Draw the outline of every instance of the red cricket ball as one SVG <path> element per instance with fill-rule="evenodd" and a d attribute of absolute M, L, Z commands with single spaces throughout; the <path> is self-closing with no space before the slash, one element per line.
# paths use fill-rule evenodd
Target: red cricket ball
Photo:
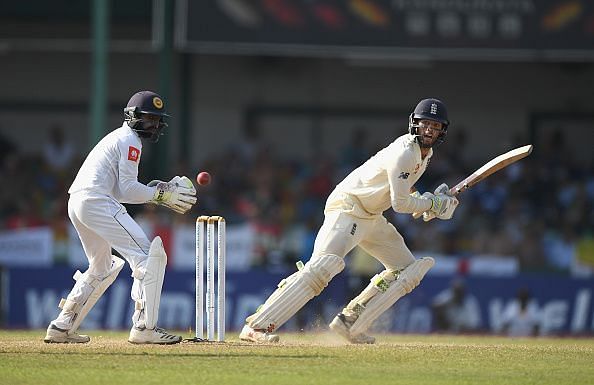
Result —
<path fill-rule="evenodd" d="M 204 171 L 197 174 L 199 175 L 196 176 L 196 180 L 199 185 L 208 185 L 211 181 L 211 177 L 209 173 Z"/>

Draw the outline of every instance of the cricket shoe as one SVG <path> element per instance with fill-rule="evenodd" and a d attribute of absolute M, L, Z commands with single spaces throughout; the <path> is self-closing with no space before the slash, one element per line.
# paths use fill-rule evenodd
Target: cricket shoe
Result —
<path fill-rule="evenodd" d="M 355 335 L 351 335 L 350 328 L 354 322 L 349 322 L 347 318 L 343 313 L 339 313 L 333 320 L 329 325 L 330 329 L 346 339 L 350 342 L 356 344 L 375 344 L 375 338 L 362 333 Z"/>
<path fill-rule="evenodd" d="M 265 330 L 261 329 L 254 329 L 247 325 L 245 325 L 242 330 L 239 336 L 241 340 L 254 342 L 265 343 L 277 343 L 280 339 L 278 335 L 269 333 Z"/>
<path fill-rule="evenodd" d="M 132 327 L 129 337 L 128 341 L 133 344 L 160 344 L 164 345 L 180 343 L 183 337 L 176 335 L 170 334 L 163 329 L 156 327 L 152 329 L 143 328 L 143 329 Z"/>
<path fill-rule="evenodd" d="M 70 333 L 69 334 L 69 330 L 59 328 L 53 324 L 49 323 L 51 324 L 48 326 L 46 335 L 44 339 L 44 343 L 87 343 L 90 341 L 90 337 L 87 335 L 80 335 L 74 332 Z"/>

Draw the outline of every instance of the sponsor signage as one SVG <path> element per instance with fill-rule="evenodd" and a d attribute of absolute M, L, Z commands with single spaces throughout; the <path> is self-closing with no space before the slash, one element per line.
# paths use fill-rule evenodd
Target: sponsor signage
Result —
<path fill-rule="evenodd" d="M 573 279 L 569 277 L 520 275 L 508 278 L 484 277 L 468 277 L 465 281 L 467 290 L 475 299 L 478 304 L 479 332 L 500 332 L 504 314 L 520 289 L 527 289 L 532 295 L 532 302 L 543 320 L 541 327 L 542 332 L 547 335 L 568 334 L 592 334 L 594 330 L 594 308 L 593 303 L 594 279 Z M 9 268 L 4 271 L 3 299 L 7 328 L 44 328 L 59 313 L 57 306 L 61 297 L 65 297 L 72 286 L 72 269 L 66 267 L 54 268 Z M 451 284 L 451 277 L 437 276 L 428 276 L 412 293 L 404 297 L 374 324 L 375 331 L 406 333 L 425 333 L 433 331 L 433 322 L 430 305 L 434 298 Z M 290 273 L 271 273 L 260 270 L 252 270 L 244 272 L 232 272 L 227 274 L 227 329 L 237 331 L 242 327 L 246 316 L 252 313 L 273 291 L 280 280 Z M 160 309 L 159 325 L 169 329 L 188 330 L 194 326 L 194 275 L 190 272 L 168 271 L 166 275 Z M 113 329 L 129 329 L 133 307 L 130 297 L 131 278 L 129 269 L 126 265 L 118 278 L 96 305 L 82 325 L 86 329 L 104 328 Z M 325 330 L 333 316 L 359 291 L 349 290 L 347 274 L 339 274 L 320 295 L 314 299 L 285 326 L 283 330 L 316 329 Z"/>
<path fill-rule="evenodd" d="M 50 228 L 44 227 L 37 228 L 0 232 L 0 266 L 49 266 L 53 264 L 53 248 L 54 242 L 53 237 L 53 233 Z"/>

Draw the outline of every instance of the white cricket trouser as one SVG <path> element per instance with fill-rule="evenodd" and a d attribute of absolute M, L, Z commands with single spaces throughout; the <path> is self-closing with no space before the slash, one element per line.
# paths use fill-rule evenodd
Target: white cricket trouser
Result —
<path fill-rule="evenodd" d="M 317 256 L 325 254 L 331 254 L 343 257 L 357 245 L 361 247 L 368 253 L 382 263 L 389 270 L 399 270 L 411 264 L 415 259 L 405 243 L 403 238 L 398 232 L 393 225 L 389 223 L 385 217 L 378 215 L 363 217 L 361 208 L 351 201 L 347 200 L 338 205 L 333 205 L 332 209 L 326 211 L 324 222 L 319 231 L 315 241 L 313 255 Z"/>
<path fill-rule="evenodd" d="M 358 245 L 381 262 L 387 269 L 399 270 L 413 263 L 415 259 L 406 246 L 402 237 L 390 223 L 381 215 L 369 215 L 352 199 L 345 195 L 344 199 L 336 199 L 326 209 L 324 222 L 317 235 L 312 256 L 303 269 L 287 278 L 256 313 L 246 319 L 247 324 L 252 328 L 273 331 L 280 327 L 314 296 L 319 294 L 332 278 L 344 268 L 343 259 L 348 252 Z"/>
<path fill-rule="evenodd" d="M 89 263 L 88 273 L 98 279 L 104 279 L 108 274 L 111 264 L 112 255 L 111 248 L 117 250 L 127 261 L 133 271 L 144 268 L 147 261 L 150 243 L 140 226 L 130 217 L 124 206 L 111 197 L 103 195 L 94 195 L 84 192 L 79 192 L 71 195 L 68 204 L 68 214 L 78 234 Z M 78 280 L 69 294 L 68 299 L 80 304 L 84 303 L 94 289 L 82 280 Z M 72 324 L 72 320 L 63 310 L 53 323 L 58 327 L 64 329 L 69 329 Z M 142 294 L 139 280 L 134 279 L 131 296 L 136 302 Z M 142 324 L 144 320 L 139 320 L 140 315 L 137 310 L 133 317 L 134 324 Z"/>

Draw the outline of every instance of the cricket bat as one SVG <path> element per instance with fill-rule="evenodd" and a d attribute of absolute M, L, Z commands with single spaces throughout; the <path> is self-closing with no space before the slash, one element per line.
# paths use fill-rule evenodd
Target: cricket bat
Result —
<path fill-rule="evenodd" d="M 450 195 L 455 196 L 473 186 L 494 173 L 508 166 L 513 163 L 526 157 L 532 152 L 533 146 L 531 145 L 527 145 L 512 150 L 498 156 L 488 162 L 461 181 L 449 190 Z M 421 213 L 414 213 L 412 217 L 417 218 L 423 215 Z"/>

